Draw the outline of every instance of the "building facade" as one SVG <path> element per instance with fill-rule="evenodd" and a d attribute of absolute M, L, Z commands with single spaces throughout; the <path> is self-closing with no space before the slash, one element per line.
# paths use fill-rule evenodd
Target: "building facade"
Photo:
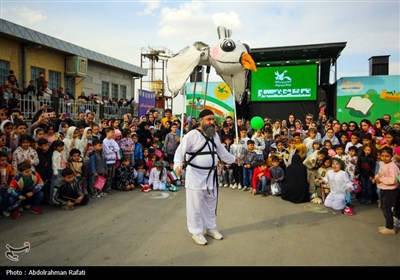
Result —
<path fill-rule="evenodd" d="M 92 94 L 113 99 L 130 99 L 134 96 L 136 79 L 147 75 L 147 70 L 142 68 L 58 39 L 13 23 L 0 18 L 0 80 L 1 85 L 9 74 L 9 70 L 13 70 L 21 87 L 26 88 L 31 80 L 35 80 L 40 72 L 44 72 L 50 90 L 63 87 L 64 91 L 68 88 L 77 97 L 84 91 L 86 96 Z"/>

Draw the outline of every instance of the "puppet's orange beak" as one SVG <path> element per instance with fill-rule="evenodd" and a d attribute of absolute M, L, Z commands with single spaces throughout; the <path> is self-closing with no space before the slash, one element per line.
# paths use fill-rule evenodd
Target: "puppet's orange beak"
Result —
<path fill-rule="evenodd" d="M 251 56 L 247 53 L 243 52 L 245 53 L 242 53 L 240 60 L 241 63 L 245 69 L 252 70 L 255 72 L 257 72 L 257 69 L 254 61 Z"/>

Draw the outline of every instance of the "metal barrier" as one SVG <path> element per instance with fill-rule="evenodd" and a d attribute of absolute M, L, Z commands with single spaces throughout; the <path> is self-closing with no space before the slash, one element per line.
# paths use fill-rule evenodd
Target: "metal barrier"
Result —
<path fill-rule="evenodd" d="M 122 116 L 127 113 L 131 113 L 133 116 L 137 116 L 137 106 L 120 106 L 120 107 L 110 104 L 104 104 L 98 103 L 94 101 L 89 101 L 86 103 L 82 102 L 79 100 L 68 100 L 62 99 L 55 97 L 47 98 L 39 97 L 39 100 L 35 97 L 25 95 L 17 98 L 20 102 L 21 113 L 30 121 L 43 104 L 47 104 L 49 108 L 54 109 L 56 113 L 60 114 L 65 112 L 70 114 L 72 119 L 77 119 L 79 113 L 84 113 L 88 110 L 95 113 L 97 118 L 98 117 L 101 119 L 112 119 L 110 118 L 122 119 Z"/>

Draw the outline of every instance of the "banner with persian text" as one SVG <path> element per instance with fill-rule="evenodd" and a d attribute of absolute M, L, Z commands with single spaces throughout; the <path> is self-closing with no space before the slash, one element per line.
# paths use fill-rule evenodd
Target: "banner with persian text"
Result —
<path fill-rule="evenodd" d="M 138 111 L 138 115 L 139 117 L 145 115 L 148 110 L 149 109 L 153 109 L 155 106 L 155 92 L 153 92 L 145 90 L 139 90 L 139 94 Z"/>

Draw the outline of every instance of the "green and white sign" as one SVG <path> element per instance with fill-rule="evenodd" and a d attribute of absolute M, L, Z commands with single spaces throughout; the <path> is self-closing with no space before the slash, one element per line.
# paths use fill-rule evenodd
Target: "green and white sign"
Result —
<path fill-rule="evenodd" d="M 260 67 L 257 72 L 251 72 L 251 101 L 297 101 L 316 100 L 317 92 L 317 67 L 316 63 L 311 65 L 284 66 L 270 67 Z"/>

